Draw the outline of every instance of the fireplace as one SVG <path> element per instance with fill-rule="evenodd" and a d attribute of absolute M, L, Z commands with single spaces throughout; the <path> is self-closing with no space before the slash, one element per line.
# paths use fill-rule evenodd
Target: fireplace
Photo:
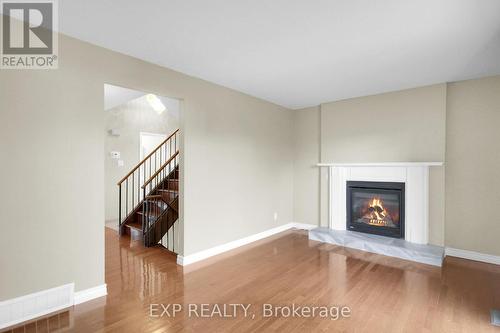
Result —
<path fill-rule="evenodd" d="M 346 211 L 347 215 L 346 228 L 348 230 L 380 235 L 397 238 L 404 238 L 404 202 L 405 183 L 395 182 L 373 182 L 347 181 Z"/>

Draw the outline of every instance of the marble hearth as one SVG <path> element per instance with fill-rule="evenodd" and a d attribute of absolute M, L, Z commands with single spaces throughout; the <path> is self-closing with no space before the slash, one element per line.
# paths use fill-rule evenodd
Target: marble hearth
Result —
<path fill-rule="evenodd" d="M 411 243 L 402 239 L 397 239 L 384 236 L 374 235 L 364 233 L 341 230 L 332 230 L 328 228 L 316 228 L 309 231 L 309 239 L 332 244 L 356 249 L 373 253 L 385 255 L 436 266 L 441 266 L 444 256 L 444 247 Z"/>

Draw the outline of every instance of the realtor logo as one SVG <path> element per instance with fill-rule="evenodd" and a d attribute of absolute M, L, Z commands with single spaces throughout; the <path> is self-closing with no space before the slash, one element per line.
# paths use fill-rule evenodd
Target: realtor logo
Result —
<path fill-rule="evenodd" d="M 5 0 L 0 2 L 3 16 L 2 24 L 1 59 L 0 68 L 5 69 L 56 69 L 58 64 L 57 57 L 57 5 L 56 0 L 34 0 L 28 2 L 16 0 Z"/>

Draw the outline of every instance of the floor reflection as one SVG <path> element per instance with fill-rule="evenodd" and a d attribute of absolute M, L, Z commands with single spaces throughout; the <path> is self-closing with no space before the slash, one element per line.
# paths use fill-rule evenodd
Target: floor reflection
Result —
<path fill-rule="evenodd" d="M 119 236 L 112 229 L 106 229 L 106 281 L 108 288 L 108 296 L 78 305 L 57 320 L 45 318 L 40 324 L 43 332 L 58 330 L 73 332 L 123 332 L 238 331 L 308 331 L 385 332 L 494 332 L 495 327 L 490 324 L 489 309 L 500 308 L 500 267 L 448 257 L 441 268 L 308 240 L 307 232 L 291 230 L 185 268 L 177 265 L 175 256 L 162 248 L 143 248 L 141 244 Z M 251 304 L 256 315 L 256 319 L 240 318 L 196 318 L 183 311 L 175 317 L 154 318 L 150 316 L 150 304 L 180 304 L 186 309 L 189 303 L 230 304 Z M 352 311 L 352 317 L 334 321 L 317 318 L 264 318 L 259 311 L 263 304 L 284 305 L 323 305 L 349 306 Z"/>

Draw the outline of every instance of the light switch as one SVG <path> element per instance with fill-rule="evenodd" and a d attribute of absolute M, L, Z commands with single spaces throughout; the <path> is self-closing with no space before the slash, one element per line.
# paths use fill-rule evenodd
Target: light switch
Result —
<path fill-rule="evenodd" d="M 117 165 L 118 163 L 118 167 L 123 167 L 124 165 L 124 161 L 120 159 L 119 161 L 118 159 Z"/>

